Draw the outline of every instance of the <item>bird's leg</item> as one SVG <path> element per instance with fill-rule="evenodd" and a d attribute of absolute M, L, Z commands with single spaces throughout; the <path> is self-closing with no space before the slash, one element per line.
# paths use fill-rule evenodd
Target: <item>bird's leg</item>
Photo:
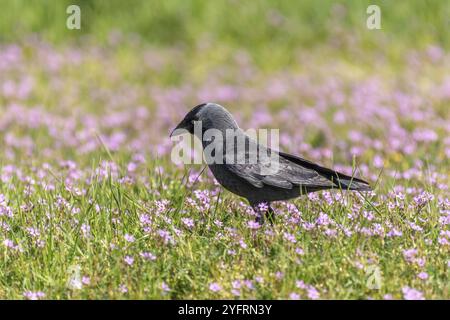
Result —
<path fill-rule="evenodd" d="M 254 211 L 256 215 L 255 222 L 256 222 L 260 225 L 262 225 L 264 222 L 264 212 L 262 212 L 259 204 L 252 204 L 253 211 Z"/>

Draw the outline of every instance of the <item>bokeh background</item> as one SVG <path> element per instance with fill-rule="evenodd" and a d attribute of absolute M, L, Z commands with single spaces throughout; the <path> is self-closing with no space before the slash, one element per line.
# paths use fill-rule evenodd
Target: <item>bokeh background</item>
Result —
<path fill-rule="evenodd" d="M 167 47 L 183 46 L 188 52 L 204 41 L 217 45 L 244 48 L 252 52 L 267 51 L 267 47 L 284 52 L 287 57 L 294 58 L 291 51 L 335 41 L 339 43 L 343 42 L 343 38 L 352 38 L 370 49 L 374 47 L 382 49 L 385 40 L 392 44 L 396 43 L 399 48 L 423 48 L 430 44 L 447 46 L 449 41 L 448 28 L 449 6 L 446 1 L 435 1 L 429 0 L 404 2 L 393 4 L 389 1 L 333 1 L 329 0 L 311 1 L 279 1 L 275 3 L 263 0 L 247 3 L 231 0 L 220 0 L 209 3 L 204 1 L 194 0 L 180 2 L 175 0 L 146 2 L 137 0 L 126 2 L 116 0 L 108 1 L 57 1 L 43 0 L 30 3 L 24 0 L 11 1 L 3 0 L 0 26 L 2 41 L 17 41 L 36 34 L 54 43 L 65 43 L 89 36 L 100 42 L 107 42 L 112 32 L 119 30 L 128 35 L 132 35 L 151 44 Z M 376 4 L 381 8 L 383 17 L 383 32 L 371 32 L 365 28 L 366 8 L 372 4 Z M 62 14 L 70 4 L 77 4 L 82 8 L 83 20 L 81 31 L 74 32 L 65 28 L 66 14 Z"/>
<path fill-rule="evenodd" d="M 448 253 L 450 242 L 449 218 L 450 98 L 450 1 L 247 1 L 225 0 L 104 1 L 0 0 L 0 229 L 0 298 L 332 298 L 448 298 Z M 275 232 L 253 223 L 253 213 L 236 197 L 220 190 L 208 173 L 199 176 L 201 166 L 176 166 L 169 160 L 172 144 L 167 135 L 191 107 L 210 100 L 228 107 L 243 128 L 280 128 L 281 149 L 371 181 L 376 191 L 365 198 L 355 195 L 341 196 L 326 192 L 295 200 L 295 205 L 279 204 Z M 76 3 L 81 9 L 81 30 L 66 29 L 67 6 Z M 381 7 L 381 30 L 368 30 L 366 8 L 373 3 Z M 374 291 L 367 284 L 366 270 L 375 265 L 383 275 L 382 289 Z M 78 270 L 79 276 L 72 279 L 68 270 Z"/>

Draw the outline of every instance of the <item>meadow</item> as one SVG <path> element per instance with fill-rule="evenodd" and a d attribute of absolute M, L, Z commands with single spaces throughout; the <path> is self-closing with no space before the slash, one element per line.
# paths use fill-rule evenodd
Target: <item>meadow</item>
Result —
<path fill-rule="evenodd" d="M 133 2 L 133 10 L 125 11 L 120 2 L 79 2 L 87 8 L 89 20 L 78 34 L 56 25 L 66 19 L 64 2 L 41 1 L 39 6 L 16 1 L 9 12 L 21 12 L 21 19 L 14 20 L 1 11 L 0 62 L 0 299 L 450 299 L 450 56 L 444 18 L 449 9 L 441 1 L 426 1 L 429 7 L 413 1 L 408 11 L 400 5 L 387 11 L 385 28 L 371 33 L 365 28 L 365 9 L 363 1 L 336 6 L 330 1 L 300 3 L 294 8 L 287 1 L 277 5 L 254 1 L 233 16 L 232 0 L 203 3 L 199 1 L 164 1 L 153 11 L 144 9 L 143 2 Z M 203 165 L 174 165 L 170 156 L 173 144 L 168 135 L 191 107 L 210 100 L 229 108 L 242 128 L 280 128 L 280 149 L 370 181 L 374 192 L 323 191 L 275 205 L 275 224 L 255 225 L 255 215 L 245 201 L 221 188 Z M 402 23 L 417 12 L 420 16 L 408 25 Z M 224 11 L 232 19 L 219 19 Z M 381 1 L 382 10 L 390 5 Z"/>

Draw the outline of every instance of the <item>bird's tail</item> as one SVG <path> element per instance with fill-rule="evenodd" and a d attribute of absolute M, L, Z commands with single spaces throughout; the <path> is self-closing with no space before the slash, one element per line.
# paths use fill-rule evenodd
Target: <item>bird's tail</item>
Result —
<path fill-rule="evenodd" d="M 302 158 L 284 153 L 280 152 L 280 155 L 291 161 L 300 165 L 307 168 L 314 170 L 324 177 L 331 181 L 335 184 L 337 188 L 340 188 L 344 190 L 363 191 L 371 191 L 372 189 L 369 184 L 369 183 L 361 179 L 341 173 L 331 169 L 321 166 Z"/>
<path fill-rule="evenodd" d="M 340 173 L 336 171 L 335 170 L 329 179 L 334 183 L 340 188 L 347 190 L 362 191 L 371 191 L 372 189 L 369 184 L 366 181 Z"/>

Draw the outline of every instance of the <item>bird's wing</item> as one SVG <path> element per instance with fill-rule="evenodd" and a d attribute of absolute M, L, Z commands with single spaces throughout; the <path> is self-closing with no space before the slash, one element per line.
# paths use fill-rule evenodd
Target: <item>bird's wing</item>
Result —
<path fill-rule="evenodd" d="M 265 185 L 262 181 L 260 174 L 259 176 L 257 165 L 247 164 L 224 164 L 225 167 L 232 173 L 247 181 L 249 183 L 258 188 L 261 188 Z"/>
<path fill-rule="evenodd" d="M 292 189 L 295 186 L 302 186 L 322 188 L 331 188 L 336 186 L 333 182 L 327 179 L 311 168 L 307 168 L 290 161 L 279 154 L 279 153 L 258 145 L 258 148 L 246 148 L 245 155 L 241 159 L 241 163 L 228 163 L 224 162 L 227 169 L 232 173 L 238 176 L 257 188 L 261 188 L 265 185 L 288 189 Z"/>

